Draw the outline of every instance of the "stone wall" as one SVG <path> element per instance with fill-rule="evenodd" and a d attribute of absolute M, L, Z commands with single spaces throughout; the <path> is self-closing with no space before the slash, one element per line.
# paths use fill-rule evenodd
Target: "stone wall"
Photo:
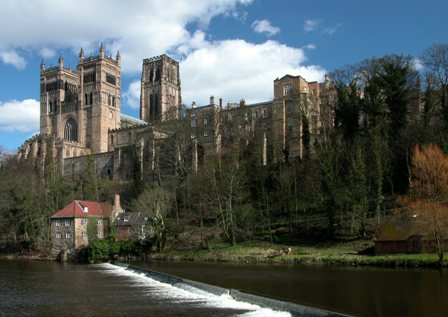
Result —
<path fill-rule="evenodd" d="M 96 175 L 102 178 L 109 179 L 113 179 L 114 167 L 114 152 L 104 152 L 106 153 L 101 153 L 84 156 L 73 157 L 64 159 L 63 173 L 64 177 L 75 179 L 84 176 L 88 169 L 89 160 L 90 162 L 91 160 L 92 168 Z"/>

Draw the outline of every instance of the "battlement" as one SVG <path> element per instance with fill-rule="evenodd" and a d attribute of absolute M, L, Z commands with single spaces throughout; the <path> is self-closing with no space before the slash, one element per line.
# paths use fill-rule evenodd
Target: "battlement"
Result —
<path fill-rule="evenodd" d="M 75 70 L 70 67 L 64 67 L 61 69 L 57 66 L 49 66 L 51 67 L 42 70 L 41 73 L 43 75 L 53 72 L 57 72 L 58 70 L 62 70 L 73 74 L 78 75 L 78 74 L 77 70 Z"/>
<path fill-rule="evenodd" d="M 149 58 L 144 59 L 143 62 L 144 64 L 147 63 L 159 61 L 163 60 L 168 61 L 177 65 L 178 63 L 177 61 L 171 58 L 165 54 L 163 54 L 161 55 Z"/>
<path fill-rule="evenodd" d="M 118 59 L 114 59 L 110 56 L 106 56 L 102 57 L 99 55 L 91 55 L 88 57 L 86 57 L 81 60 L 80 59 L 79 65 L 86 63 L 95 62 L 100 60 L 101 59 L 107 60 L 108 61 L 114 64 L 119 65 L 119 61 Z"/>

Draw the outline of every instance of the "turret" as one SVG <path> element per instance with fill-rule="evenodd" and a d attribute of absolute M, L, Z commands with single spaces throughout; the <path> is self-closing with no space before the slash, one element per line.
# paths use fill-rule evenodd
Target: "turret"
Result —
<path fill-rule="evenodd" d="M 99 50 L 99 56 L 102 58 L 104 58 L 105 54 L 105 51 L 103 43 L 101 41 L 101 44 Z"/>
<path fill-rule="evenodd" d="M 63 58 L 61 52 L 58 59 L 58 68 L 61 69 L 63 68 Z"/>
<path fill-rule="evenodd" d="M 79 54 L 79 62 L 82 62 L 84 58 L 84 52 L 82 47 Z"/>
<path fill-rule="evenodd" d="M 45 69 L 45 64 L 43 58 L 40 65 L 40 67 L 41 73 L 45 71 L 46 67 Z"/>
<path fill-rule="evenodd" d="M 121 56 L 119 51 L 118 50 L 116 57 L 117 64 L 120 66 L 121 64 Z"/>

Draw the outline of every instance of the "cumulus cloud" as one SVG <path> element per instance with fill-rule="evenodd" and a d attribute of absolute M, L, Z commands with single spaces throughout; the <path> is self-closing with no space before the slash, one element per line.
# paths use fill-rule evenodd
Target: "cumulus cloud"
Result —
<path fill-rule="evenodd" d="M 44 47 L 39 50 L 39 55 L 43 57 L 44 58 L 51 58 L 55 56 L 56 54 L 55 50 L 45 47 Z"/>
<path fill-rule="evenodd" d="M 313 31 L 319 26 L 320 22 L 320 20 L 315 19 L 311 19 L 309 20 L 305 20 L 304 23 L 304 31 L 305 33 Z"/>
<path fill-rule="evenodd" d="M 123 96 L 125 104 L 134 109 L 138 109 L 140 105 L 141 84 L 141 80 L 136 80 L 132 82 L 131 82 L 128 87 L 126 91 L 123 94 Z"/>
<path fill-rule="evenodd" d="M 268 36 L 272 36 L 280 32 L 280 28 L 271 25 L 270 21 L 269 21 L 265 19 L 263 20 L 257 20 L 252 23 L 252 28 L 255 32 L 260 33 L 264 33 L 268 35 Z"/>
<path fill-rule="evenodd" d="M 15 100 L 4 102 L 5 103 L 0 102 L 0 130 L 11 132 L 33 132 L 39 129 L 40 105 L 39 101 L 32 99 L 26 99 L 21 101 Z"/>
<path fill-rule="evenodd" d="M 4 51 L 1 61 L 20 67 L 25 67 L 24 61 L 17 52 L 21 49 L 42 54 L 42 49 L 55 50 L 70 48 L 77 53 L 82 46 L 88 56 L 93 48 L 95 54 L 99 41 L 105 41 L 106 49 L 114 53 L 119 49 L 122 56 L 122 68 L 124 72 L 132 73 L 140 70 L 142 58 L 148 57 L 175 50 L 177 46 L 190 41 L 190 34 L 187 29 L 187 25 L 202 29 L 206 29 L 211 19 L 218 15 L 238 16 L 239 7 L 252 3 L 252 0 L 196 0 L 193 6 L 189 1 L 179 0 L 166 1 L 162 0 L 136 0 L 130 5 L 125 1 L 98 0 L 61 1 L 35 0 L 36 1 L 18 0 L 4 2 L 0 11 L 0 48 Z"/>
<path fill-rule="evenodd" d="M 26 62 L 24 58 L 19 55 L 16 51 L 12 50 L 0 50 L 0 60 L 5 64 L 11 65 L 20 70 L 24 69 L 26 65 Z"/>
<path fill-rule="evenodd" d="M 249 103 L 272 100 L 273 96 L 273 80 L 286 74 L 300 75 L 309 81 L 322 80 L 326 71 L 318 66 L 304 66 L 305 56 L 302 49 L 292 48 L 275 41 L 270 41 L 260 44 L 255 44 L 240 40 L 226 40 L 210 43 L 192 52 L 180 65 L 181 69 L 183 102 L 190 103 L 195 100 L 199 105 L 208 104 L 209 98 L 212 94 L 217 98 L 223 97 L 224 102 L 238 102 L 242 97 Z"/>

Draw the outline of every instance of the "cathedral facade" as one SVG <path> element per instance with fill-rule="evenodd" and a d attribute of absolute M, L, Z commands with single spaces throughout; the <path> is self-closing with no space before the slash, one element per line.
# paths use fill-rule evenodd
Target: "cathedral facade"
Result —
<path fill-rule="evenodd" d="M 262 135 L 263 160 L 266 164 L 271 160 L 292 157 L 302 157 L 321 131 L 332 124 L 332 114 L 327 102 L 331 95 L 331 83 L 327 77 L 324 83 L 308 82 L 300 76 L 287 75 L 274 81 L 274 100 L 249 105 L 242 99 L 239 104 L 216 102 L 214 97 L 210 97 L 210 104 L 198 107 L 194 102 L 185 114 L 181 114 L 181 82 L 178 62 L 165 55 L 143 60 L 141 80 L 140 119 L 121 114 L 121 58 L 118 52 L 114 58 L 105 55 L 105 47 L 101 44 L 97 55 L 86 57 L 81 49 L 76 70 L 65 67 L 61 55 L 56 67 L 47 68 L 42 61 L 40 75 L 40 134 L 25 142 L 19 151 L 19 159 L 33 160 L 43 173 L 51 157 L 66 177 L 79 177 L 86 170 L 89 157 L 94 163 L 95 171 L 99 176 L 112 179 L 131 179 L 137 161 L 142 175 L 160 175 L 162 143 L 172 132 L 160 129 L 159 122 L 188 119 L 188 138 L 191 142 L 191 164 L 195 170 L 206 156 L 217 155 L 232 148 L 231 144 L 244 137 L 246 141 L 258 135 Z M 271 153 L 282 153 L 276 156 Z"/>

